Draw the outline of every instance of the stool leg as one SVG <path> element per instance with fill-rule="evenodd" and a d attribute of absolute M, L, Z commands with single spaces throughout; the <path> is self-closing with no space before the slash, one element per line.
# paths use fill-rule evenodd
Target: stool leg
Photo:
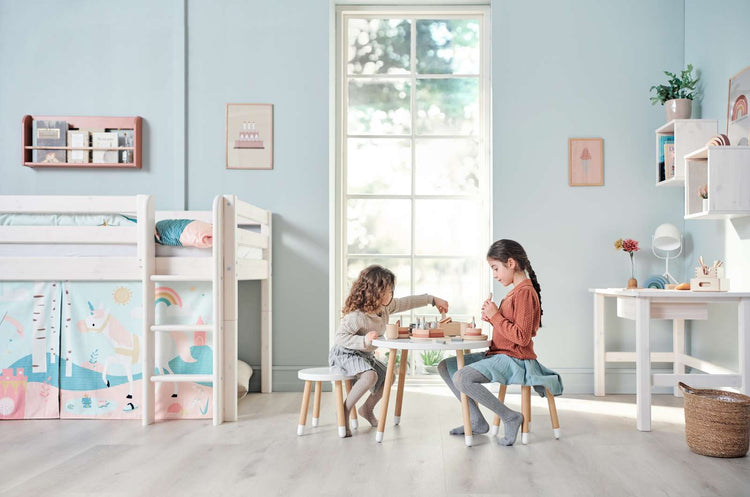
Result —
<path fill-rule="evenodd" d="M 319 423 L 320 408 L 321 398 L 322 384 L 320 381 L 316 381 L 315 384 L 313 409 L 312 426 L 317 427 Z"/>
<path fill-rule="evenodd" d="M 397 393 L 394 416 L 394 425 L 398 425 L 400 421 L 404 387 L 406 373 L 407 369 L 408 351 L 407 349 L 403 349 L 401 353 L 399 369 L 399 376 L 398 380 Z"/>
<path fill-rule="evenodd" d="M 531 421 L 531 408 L 530 404 L 531 392 L 531 386 L 521 386 L 522 394 L 522 412 L 523 416 L 522 435 L 522 442 L 524 445 L 528 443 L 529 426 Z"/>
<path fill-rule="evenodd" d="M 555 439 L 560 439 L 560 432 L 559 421 L 555 403 L 554 397 L 547 388 L 545 389 L 547 398 L 551 422 Z"/>
<path fill-rule="evenodd" d="M 311 381 L 305 381 L 305 384 L 300 412 L 299 422 L 297 430 L 297 433 L 300 437 L 304 432 L 304 427 L 306 423 L 306 419 L 309 406 L 309 402 L 312 383 Z"/>
<path fill-rule="evenodd" d="M 501 422 L 500 418 L 496 413 L 493 420 L 493 425 L 491 431 L 491 436 L 496 436 L 499 431 L 500 422 Z M 501 384 L 499 385 L 498 400 L 502 403 L 504 403 L 507 387 L 507 385 Z"/>
<path fill-rule="evenodd" d="M 350 419 L 351 419 L 350 424 L 351 428 L 356 429 L 358 428 L 358 420 L 356 406 L 357 405 L 353 405 L 351 410 Z M 345 380 L 345 385 L 347 396 L 348 396 L 351 390 L 352 386 L 352 380 Z"/>
<path fill-rule="evenodd" d="M 346 418 L 344 406 L 343 393 L 342 382 L 339 380 L 334 382 L 335 384 L 335 399 L 337 411 L 338 425 L 338 432 L 340 437 L 343 438 L 346 436 Z"/>

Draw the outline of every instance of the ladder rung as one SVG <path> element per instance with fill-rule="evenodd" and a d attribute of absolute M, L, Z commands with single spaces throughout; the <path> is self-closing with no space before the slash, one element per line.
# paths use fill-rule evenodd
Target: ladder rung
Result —
<path fill-rule="evenodd" d="M 151 281 L 161 281 L 165 282 L 180 281 L 212 281 L 212 277 L 192 275 L 152 275 L 150 278 Z"/>
<path fill-rule="evenodd" d="M 213 376 L 209 374 L 205 375 L 187 374 L 168 374 L 166 375 L 155 375 L 150 378 L 152 382 L 213 382 Z"/>
<path fill-rule="evenodd" d="M 192 332 L 197 331 L 214 332 L 214 325 L 156 325 L 149 328 L 153 332 Z"/>

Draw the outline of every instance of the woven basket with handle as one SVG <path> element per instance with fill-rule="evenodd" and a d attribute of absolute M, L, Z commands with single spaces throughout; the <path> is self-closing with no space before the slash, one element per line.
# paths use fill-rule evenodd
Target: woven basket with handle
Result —
<path fill-rule="evenodd" d="M 686 435 L 688 446 L 694 453 L 715 457 L 742 457 L 747 453 L 750 443 L 750 397 L 741 394 L 712 389 L 697 389 L 680 382 L 679 387 L 684 393 L 685 400 L 684 404 Z"/>

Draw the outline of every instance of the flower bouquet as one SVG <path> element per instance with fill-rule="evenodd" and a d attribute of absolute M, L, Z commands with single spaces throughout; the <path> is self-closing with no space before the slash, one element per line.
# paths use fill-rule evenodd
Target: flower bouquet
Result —
<path fill-rule="evenodd" d="M 631 265 L 631 276 L 627 284 L 627 289 L 633 289 L 638 287 L 637 281 L 635 277 L 634 268 L 634 253 L 640 250 L 638 244 L 639 242 L 632 239 L 623 239 L 621 238 L 616 241 L 614 245 L 617 250 L 622 250 L 628 253 L 630 257 Z"/>

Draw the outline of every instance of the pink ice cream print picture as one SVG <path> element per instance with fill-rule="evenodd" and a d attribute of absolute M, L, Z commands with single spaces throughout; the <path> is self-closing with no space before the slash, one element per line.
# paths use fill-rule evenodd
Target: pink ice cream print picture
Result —
<path fill-rule="evenodd" d="M 569 186 L 599 186 L 603 185 L 603 139 L 599 138 L 574 138 L 569 140 Z"/>

